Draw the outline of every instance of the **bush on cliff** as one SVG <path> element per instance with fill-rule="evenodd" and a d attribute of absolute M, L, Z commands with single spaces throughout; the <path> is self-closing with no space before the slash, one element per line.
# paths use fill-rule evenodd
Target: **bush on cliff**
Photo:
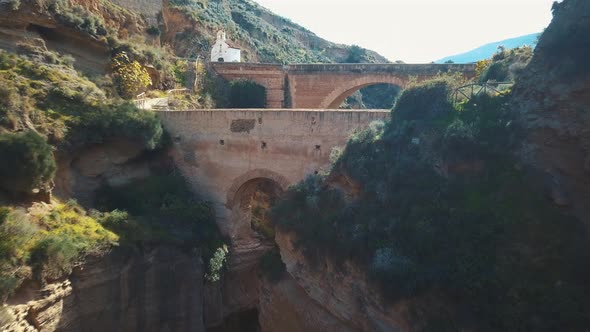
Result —
<path fill-rule="evenodd" d="M 420 328 L 427 329 L 432 322 L 443 321 L 457 328 L 483 331 L 556 330 L 581 330 L 590 324 L 590 300 L 583 295 L 589 292 L 590 258 L 586 230 L 581 223 L 550 204 L 532 179 L 518 165 L 512 154 L 521 137 L 512 111 L 504 106 L 509 95 L 486 96 L 455 108 L 447 100 L 448 84 L 437 81 L 420 84 L 404 92 L 393 110 L 392 121 L 386 125 L 375 125 L 353 136 L 329 175 L 312 177 L 290 189 L 273 209 L 273 219 L 279 228 L 297 233 L 297 245 L 311 262 L 321 263 L 325 258 L 342 263 L 350 260 L 363 267 L 389 300 L 417 299 L 410 305 L 416 322 L 425 322 Z M 332 183 L 344 177 L 355 189 L 351 199 L 342 190 L 342 182 Z M 443 302 L 445 310 L 433 310 Z"/>
<path fill-rule="evenodd" d="M 143 144 L 146 149 L 154 149 L 162 144 L 164 137 L 164 132 L 161 124 L 159 120 L 153 112 L 137 109 L 133 104 L 116 104 L 112 105 L 106 105 L 90 109 L 76 117 L 71 118 L 65 123 L 70 129 L 67 136 L 67 146 L 72 147 L 76 147 L 93 144 L 99 144 L 117 138 L 123 138 Z"/>
<path fill-rule="evenodd" d="M 97 194 L 97 206 L 104 211 L 118 210 L 118 220 L 113 220 L 113 212 L 109 220 L 105 220 L 105 225 L 119 234 L 128 242 L 165 242 L 190 247 L 201 247 L 206 258 L 211 257 L 216 249 L 223 243 L 215 222 L 211 206 L 206 202 L 196 199 L 190 190 L 186 181 L 182 176 L 176 175 L 163 174 L 156 175 L 121 186 L 114 187 L 108 186 L 101 188 Z"/>
<path fill-rule="evenodd" d="M 24 280 L 33 278 L 42 282 L 62 277 L 70 273 L 74 265 L 78 263 L 84 256 L 89 254 L 100 255 L 117 243 L 118 239 L 117 235 L 104 228 L 96 217 L 87 215 L 85 210 L 73 201 L 65 203 L 56 202 L 50 206 L 36 205 L 29 211 L 5 207 L 0 207 L 0 300 L 4 301 Z M 111 213 L 104 213 L 100 218 L 107 218 Z"/>
<path fill-rule="evenodd" d="M 230 82 L 230 104 L 232 108 L 266 108 L 266 97 L 267 95 L 266 88 L 250 80 L 238 80 Z"/>
<path fill-rule="evenodd" d="M 533 56 L 533 48 L 529 46 L 525 46 L 507 50 L 502 47 L 499 47 L 497 52 L 492 57 L 491 61 L 477 63 L 480 65 L 478 79 L 481 82 L 487 82 L 491 81 L 500 82 L 514 82 L 524 69 Z M 485 68 L 481 68 L 481 66 L 485 66 Z"/>
<path fill-rule="evenodd" d="M 228 251 L 223 239 L 216 225 L 212 207 L 207 202 L 197 199 L 191 191 L 186 181 L 182 176 L 164 173 L 139 180 L 118 187 L 104 186 L 98 191 L 96 204 L 101 209 L 107 211 L 115 210 L 100 219 L 103 226 L 111 230 L 120 236 L 122 243 L 129 245 L 146 244 L 160 244 L 165 243 L 179 246 L 191 250 L 198 248 L 204 261 L 208 262 L 209 269 L 206 275 L 207 279 L 214 282 L 220 280 Z"/>
<path fill-rule="evenodd" d="M 70 68 L 62 66 L 50 66 L 31 61 L 24 58 L 0 51 L 0 104 L 0 132 L 21 130 L 32 124 L 36 131 L 46 136 L 49 142 L 61 149 L 79 148 L 87 145 L 101 143 L 113 138 L 122 138 L 134 140 L 142 144 L 148 149 L 153 149 L 161 143 L 163 136 L 163 130 L 159 121 L 153 112 L 137 109 L 134 105 L 110 99 L 94 84 Z"/>
<path fill-rule="evenodd" d="M 53 155 L 52 147 L 47 143 L 45 139 L 33 131 L 28 131 L 19 133 L 10 133 L 0 134 L 0 177 L 0 188 L 4 189 L 10 192 L 20 192 L 29 193 L 34 189 L 48 189 L 49 184 L 52 180 L 56 169 L 56 164 Z"/>

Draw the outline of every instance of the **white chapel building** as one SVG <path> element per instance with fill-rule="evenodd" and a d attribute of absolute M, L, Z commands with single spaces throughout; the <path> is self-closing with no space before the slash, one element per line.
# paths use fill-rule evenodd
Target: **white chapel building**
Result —
<path fill-rule="evenodd" d="M 220 30 L 217 34 L 217 39 L 214 45 L 211 50 L 211 62 L 241 62 L 241 50 L 235 45 L 230 41 L 226 39 L 226 31 Z"/>

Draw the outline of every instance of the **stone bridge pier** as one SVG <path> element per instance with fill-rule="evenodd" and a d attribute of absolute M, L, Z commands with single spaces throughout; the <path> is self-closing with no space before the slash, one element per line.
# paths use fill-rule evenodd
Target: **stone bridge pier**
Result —
<path fill-rule="evenodd" d="M 289 65 L 261 64 L 247 63 L 213 63 L 213 67 L 216 72 L 227 80 L 247 79 L 252 80 L 267 88 L 267 108 L 337 109 L 346 98 L 356 91 L 370 85 L 384 83 L 392 84 L 404 88 L 412 80 L 419 82 L 433 77 L 440 73 L 460 73 L 466 78 L 471 78 L 475 76 L 475 65 L 471 64 L 311 64 Z"/>
<path fill-rule="evenodd" d="M 254 214 L 270 205 L 268 198 L 277 197 L 286 189 L 311 174 L 325 170 L 330 164 L 330 154 L 335 147 L 344 147 L 350 134 L 367 126 L 372 122 L 386 120 L 389 116 L 389 110 L 363 110 L 359 111 L 274 109 L 224 110 L 210 110 L 180 111 L 162 111 L 156 112 L 173 139 L 172 157 L 194 190 L 212 203 L 216 214 L 216 221 L 222 233 L 230 239 L 231 254 L 220 291 L 210 292 L 214 298 L 209 299 L 219 310 L 209 310 L 205 313 L 206 321 L 212 326 L 221 324 L 225 316 L 258 308 L 260 296 L 259 262 L 262 256 L 276 244 L 262 230 L 256 228 L 257 218 Z"/>

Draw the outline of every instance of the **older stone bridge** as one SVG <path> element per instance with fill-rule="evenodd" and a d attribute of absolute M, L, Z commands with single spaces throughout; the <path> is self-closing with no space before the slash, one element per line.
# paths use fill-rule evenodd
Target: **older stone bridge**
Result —
<path fill-rule="evenodd" d="M 356 91 L 370 85 L 382 83 L 394 84 L 403 88 L 413 79 L 420 81 L 431 78 L 439 73 L 452 72 L 462 73 L 467 79 L 475 76 L 475 65 L 471 64 L 312 64 L 290 65 L 260 64 L 248 63 L 213 63 L 213 67 L 218 74 L 228 80 L 247 79 L 252 80 L 267 88 L 267 108 L 299 108 L 322 109 L 337 109 L 346 98 Z"/>
<path fill-rule="evenodd" d="M 321 110 L 267 109 L 262 110 L 217 109 L 211 110 L 177 111 L 159 111 L 158 115 L 174 140 L 173 159 L 196 191 L 205 195 L 215 206 L 219 226 L 225 234 L 231 236 L 233 243 L 251 232 L 249 222 L 236 222 L 236 220 L 247 220 L 249 216 L 243 213 L 242 198 L 250 194 L 255 186 L 262 183 L 270 184 L 280 191 L 312 174 L 326 169 L 330 164 L 330 155 L 335 147 L 343 147 L 351 134 L 377 120 L 386 120 L 389 116 L 389 110 Z"/>

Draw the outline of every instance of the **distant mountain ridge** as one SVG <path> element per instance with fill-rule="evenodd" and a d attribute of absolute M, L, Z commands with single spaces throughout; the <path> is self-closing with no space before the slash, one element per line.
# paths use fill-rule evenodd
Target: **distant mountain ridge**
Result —
<path fill-rule="evenodd" d="M 467 63 L 476 62 L 481 60 L 490 58 L 497 50 L 498 46 L 503 46 L 509 49 L 526 45 L 535 46 L 537 42 L 538 37 L 541 33 L 532 34 L 521 36 L 500 41 L 487 44 L 474 49 L 470 51 L 446 57 L 435 61 L 437 63 L 443 63 L 450 60 L 456 63 Z"/>

